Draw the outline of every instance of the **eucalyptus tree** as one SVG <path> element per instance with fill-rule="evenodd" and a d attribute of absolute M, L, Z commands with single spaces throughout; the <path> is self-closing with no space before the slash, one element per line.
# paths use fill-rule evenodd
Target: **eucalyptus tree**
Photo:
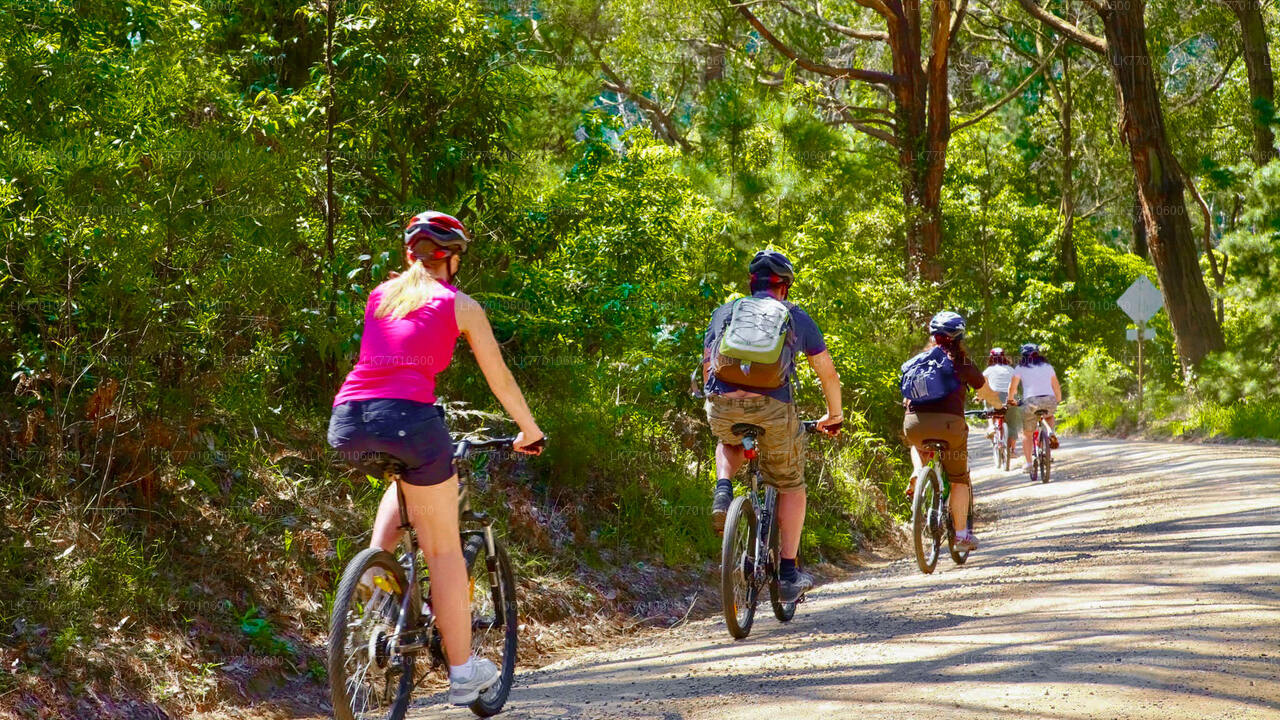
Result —
<path fill-rule="evenodd" d="M 784 1 L 735 5 L 757 36 L 780 56 L 778 60 L 761 64 L 778 79 L 793 73 L 825 86 L 827 99 L 852 128 L 890 145 L 896 153 L 902 201 L 906 215 L 906 255 L 908 275 L 934 281 L 942 277 L 938 256 L 943 242 L 942 189 L 948 143 L 953 131 L 951 99 L 948 94 L 950 55 L 967 11 L 967 1 L 934 0 L 922 3 L 917 0 L 860 0 L 802 8 Z M 847 93 L 853 82 L 872 95 L 868 103 L 853 99 L 868 93 Z"/>
<path fill-rule="evenodd" d="M 1129 152 L 1136 180 L 1148 250 L 1161 280 L 1160 285 L 1183 365 L 1198 365 L 1207 355 L 1224 347 L 1223 334 L 1200 269 L 1195 241 L 1187 211 L 1185 174 L 1175 156 L 1166 127 L 1161 92 L 1153 70 L 1142 0 L 1083 0 L 1093 11 L 1092 16 L 1103 25 L 1101 37 L 1039 4 L 1036 0 L 1017 0 L 1028 13 L 1056 33 L 1108 60 L 1121 111 L 1120 133 Z"/>
<path fill-rule="evenodd" d="M 1259 166 L 1278 157 L 1271 125 L 1275 120 L 1275 91 L 1274 78 L 1269 51 L 1269 39 L 1260 0 L 1221 0 L 1238 18 L 1243 40 L 1243 53 L 1247 68 L 1251 100 L 1250 104 L 1254 146 L 1254 159 Z"/>

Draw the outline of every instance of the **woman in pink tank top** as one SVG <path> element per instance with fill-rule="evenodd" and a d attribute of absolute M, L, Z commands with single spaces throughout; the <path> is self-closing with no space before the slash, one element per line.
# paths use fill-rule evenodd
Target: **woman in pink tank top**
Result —
<path fill-rule="evenodd" d="M 536 455 L 541 450 L 543 436 L 503 358 L 482 306 L 451 284 L 470 239 L 456 217 L 430 211 L 414 217 L 404 232 L 408 268 L 400 275 L 379 285 L 370 295 L 366 309 L 359 357 L 334 399 L 327 441 L 347 460 L 356 466 L 367 453 L 378 452 L 395 456 L 408 467 L 401 487 L 431 578 L 431 603 L 450 663 L 451 698 L 467 698 L 488 688 L 499 676 L 491 661 L 471 656 L 471 621 L 466 567 L 459 541 L 457 477 L 452 464 L 452 441 L 436 399 L 436 376 L 449 365 L 459 335 L 465 336 L 492 391 L 520 428 L 514 449 Z M 394 484 L 383 493 L 369 546 L 394 551 L 398 537 L 399 505 Z M 372 588 L 372 576 L 361 581 Z"/>

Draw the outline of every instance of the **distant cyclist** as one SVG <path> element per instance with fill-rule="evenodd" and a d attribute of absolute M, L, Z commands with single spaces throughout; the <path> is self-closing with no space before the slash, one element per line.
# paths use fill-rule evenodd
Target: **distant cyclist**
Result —
<path fill-rule="evenodd" d="M 504 361 L 483 307 L 451 284 L 470 239 L 460 221 L 450 215 L 428 211 L 414 217 L 403 232 L 408 269 L 371 291 L 365 311 L 359 358 L 334 399 L 327 441 L 352 463 L 360 466 L 365 453 L 380 452 L 397 457 L 409 468 L 402 484 L 406 501 L 431 578 L 431 604 L 450 665 L 450 703 L 467 705 L 500 678 L 492 661 L 471 655 L 471 617 L 467 571 L 459 540 L 458 511 L 458 479 L 453 465 L 451 437 L 436 398 L 436 376 L 450 364 L 458 335 L 465 336 L 490 387 L 521 430 L 515 442 L 515 450 L 537 454 L 542 435 Z M 369 546 L 394 551 L 399 532 L 399 510 L 394 483 L 383 493 Z M 368 587 L 375 578 L 368 577 L 361 584 Z"/>
<path fill-rule="evenodd" d="M 956 549 L 960 552 L 976 550 L 979 544 L 967 523 L 971 496 L 967 448 L 968 426 L 963 415 L 968 388 L 973 388 L 977 398 L 991 405 L 999 403 L 999 397 L 969 357 L 963 343 L 966 327 L 964 318 L 953 312 L 941 311 L 932 318 L 929 325 L 930 341 L 926 349 L 903 365 L 905 397 L 908 383 L 915 379 L 917 397 L 928 397 L 927 401 L 904 400 L 906 411 L 902 432 L 913 449 L 912 457 L 915 467 L 908 492 L 913 492 L 916 479 L 921 468 L 921 454 L 927 440 L 945 440 L 949 448 L 939 455 L 951 486 L 950 510 L 956 534 Z"/>
<path fill-rule="evenodd" d="M 802 352 L 820 380 L 828 412 L 817 421 L 818 427 L 832 435 L 842 421 L 840 380 L 820 329 L 808 314 L 786 300 L 796 274 L 790 261 L 779 252 L 758 251 L 749 266 L 751 296 L 726 303 L 714 312 L 705 335 L 702 365 L 707 401 L 705 407 L 712 432 L 719 440 L 716 452 L 717 483 L 712 506 L 713 527 L 722 534 L 727 510 L 733 498 L 732 479 L 745 460 L 741 439 L 731 429 L 735 423 L 751 423 L 765 430 L 758 440 L 761 468 L 765 482 L 777 488 L 780 543 L 780 590 L 784 602 L 792 602 L 814 583 L 810 575 L 798 570 L 796 563 L 806 511 L 804 430 L 795 407 L 791 384 L 798 356 Z M 733 356 L 741 353 L 725 344 L 728 336 L 731 346 L 739 340 L 759 345 L 754 361 Z"/>
<path fill-rule="evenodd" d="M 1000 401 L 996 406 L 1005 406 L 1008 399 L 1008 392 L 1014 372 L 1002 347 L 994 347 L 989 352 L 987 366 L 983 373 L 992 389 L 998 394 Z M 1021 428 L 1019 408 L 1015 405 L 1007 408 L 1005 416 L 1009 457 L 1013 455 L 1018 435 Z M 993 437 L 995 428 L 994 419 L 988 421 L 987 437 Z M 989 403 L 988 410 L 992 407 Z"/>
<path fill-rule="evenodd" d="M 1032 435 L 1039 420 L 1035 414 L 1037 410 L 1044 410 L 1048 413 L 1046 417 L 1050 429 L 1049 446 L 1056 449 L 1059 443 L 1055 430 L 1056 424 L 1054 413 L 1062 398 L 1062 392 L 1053 366 L 1041 355 L 1039 346 L 1029 343 L 1021 346 L 1021 361 L 1014 371 L 1014 375 L 1008 393 L 1011 404 L 1019 404 L 1013 399 L 1017 390 L 1022 388 L 1023 428 L 1023 441 L 1025 466 L 1034 481 L 1036 471 L 1031 461 L 1032 449 Z"/>

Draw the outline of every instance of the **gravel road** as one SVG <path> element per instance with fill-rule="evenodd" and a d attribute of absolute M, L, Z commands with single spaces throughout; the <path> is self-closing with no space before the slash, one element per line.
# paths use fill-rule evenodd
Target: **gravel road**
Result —
<path fill-rule="evenodd" d="M 814 589 L 789 625 L 776 623 L 765 601 L 749 639 L 732 641 L 721 619 L 708 619 L 520 674 L 503 718 L 779 719 L 1030 718 L 1236 719 L 1280 717 L 1280 449 L 1064 438 L 1051 484 L 1031 484 L 1021 472 L 975 471 L 982 546 L 962 568 L 943 558 L 932 576 L 921 575 L 909 558 Z M 419 699 L 411 718 L 470 718 L 467 709 L 447 708 L 440 695 Z M 976 467 L 989 463 L 990 450 L 975 432 L 972 451 Z"/>

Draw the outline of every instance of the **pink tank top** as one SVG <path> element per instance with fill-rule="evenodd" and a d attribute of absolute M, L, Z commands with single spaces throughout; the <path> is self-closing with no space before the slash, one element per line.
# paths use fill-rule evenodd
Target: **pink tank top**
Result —
<path fill-rule="evenodd" d="M 455 312 L 456 287 L 440 283 L 436 294 L 423 306 L 400 319 L 375 316 L 383 294 L 384 284 L 377 287 L 370 295 L 367 303 L 359 358 L 334 399 L 334 406 L 350 401 L 376 399 L 405 399 L 429 404 L 435 402 L 435 376 L 449 366 L 459 333 Z"/>

